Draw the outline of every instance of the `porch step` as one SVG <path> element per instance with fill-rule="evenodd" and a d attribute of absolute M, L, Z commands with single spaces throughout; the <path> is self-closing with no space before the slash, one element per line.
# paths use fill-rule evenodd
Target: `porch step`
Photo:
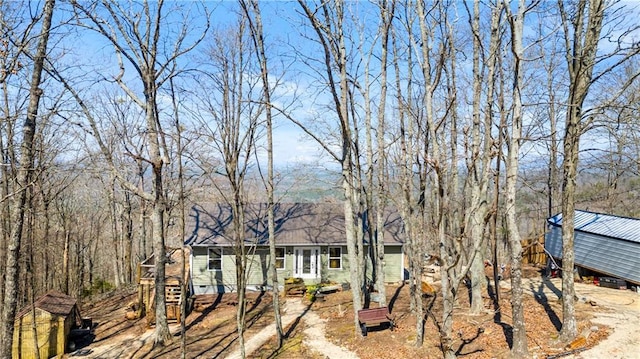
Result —
<path fill-rule="evenodd" d="M 306 286 L 302 285 L 298 285 L 300 286 L 291 287 L 287 289 L 285 289 L 285 295 L 288 296 L 303 296 L 306 292 L 307 291 Z"/>
<path fill-rule="evenodd" d="M 286 278 L 285 281 L 284 290 L 283 294 L 286 296 L 303 296 L 307 289 L 302 278 Z"/>

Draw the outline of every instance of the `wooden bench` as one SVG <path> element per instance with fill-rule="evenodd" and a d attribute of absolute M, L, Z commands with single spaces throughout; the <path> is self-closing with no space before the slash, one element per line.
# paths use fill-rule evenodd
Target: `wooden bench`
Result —
<path fill-rule="evenodd" d="M 373 308 L 363 309 L 358 311 L 358 320 L 360 324 L 360 328 L 363 336 L 367 336 L 367 327 L 372 327 L 377 326 L 388 323 L 392 332 L 395 326 L 394 319 L 389 312 L 388 307 L 380 307 L 378 308 Z"/>

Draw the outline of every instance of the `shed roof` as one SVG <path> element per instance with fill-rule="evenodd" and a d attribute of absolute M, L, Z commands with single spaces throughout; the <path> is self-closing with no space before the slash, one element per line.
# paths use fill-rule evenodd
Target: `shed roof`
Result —
<path fill-rule="evenodd" d="M 346 244 L 346 240 L 344 220 L 344 206 L 340 203 L 282 203 L 274 205 L 276 240 L 278 245 L 313 245 Z M 226 204 L 214 203 L 195 205 L 191 208 L 186 225 L 191 232 L 184 244 L 192 246 L 230 246 L 233 242 L 232 222 L 233 218 L 230 206 Z M 254 203 L 245 206 L 245 229 L 244 238 L 246 244 L 268 245 L 267 211 L 267 203 Z M 385 215 L 385 244 L 394 245 L 401 245 L 404 241 L 404 234 L 403 223 L 397 211 L 389 211 Z"/>
<path fill-rule="evenodd" d="M 640 219 L 599 213 L 580 210 L 575 210 L 574 230 L 588 233 L 615 238 L 637 243 L 640 243 Z M 548 219 L 549 224 L 557 226 L 562 226 L 562 212 Z"/>
<path fill-rule="evenodd" d="M 52 290 L 37 299 L 34 304 L 36 308 L 40 309 L 55 315 L 66 316 L 70 314 L 77 302 L 76 299 L 56 290 Z M 30 306 L 22 309 L 16 316 L 18 318 L 23 316 L 31 311 L 32 307 Z"/>

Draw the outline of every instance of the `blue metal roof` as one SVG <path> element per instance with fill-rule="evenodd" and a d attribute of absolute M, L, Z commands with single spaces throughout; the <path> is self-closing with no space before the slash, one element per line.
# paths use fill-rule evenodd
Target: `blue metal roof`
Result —
<path fill-rule="evenodd" d="M 640 243 L 640 219 L 610 215 L 580 210 L 575 210 L 574 226 L 575 230 L 629 241 L 637 243 Z M 548 219 L 549 224 L 557 226 L 562 226 L 562 212 Z"/>

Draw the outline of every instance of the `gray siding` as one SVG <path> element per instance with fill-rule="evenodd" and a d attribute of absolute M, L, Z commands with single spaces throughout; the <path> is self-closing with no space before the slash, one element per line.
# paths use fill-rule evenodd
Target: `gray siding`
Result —
<path fill-rule="evenodd" d="M 640 284 L 640 244 L 633 242 L 577 231 L 575 231 L 575 240 L 574 244 L 575 260 L 576 265 L 590 269 Z M 549 251 L 551 255 L 558 258 L 562 258 L 562 228 L 557 226 L 552 226 L 545 239 L 545 248 Z"/>

